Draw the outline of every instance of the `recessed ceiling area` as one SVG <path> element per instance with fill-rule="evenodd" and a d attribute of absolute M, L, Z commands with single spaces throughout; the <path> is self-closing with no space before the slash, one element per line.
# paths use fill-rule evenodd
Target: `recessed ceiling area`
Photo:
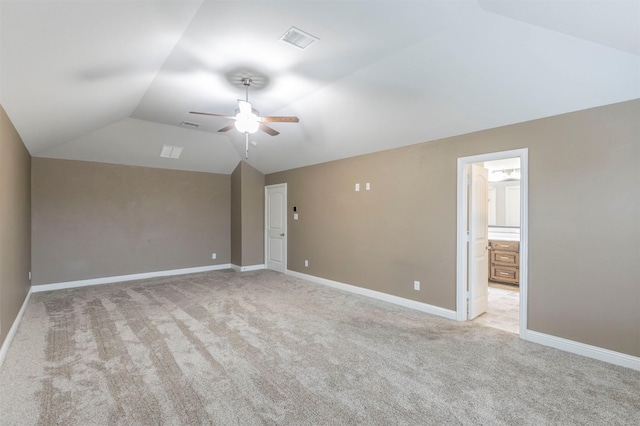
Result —
<path fill-rule="evenodd" d="M 264 116 L 298 116 L 301 123 L 273 123 L 280 135 L 252 134 L 260 149 L 252 150 L 248 162 L 264 174 L 629 100 L 640 98 L 640 1 L 465 1 L 180 1 L 0 1 L 0 6 L 0 101 L 32 156 L 81 160 L 229 174 L 244 157 L 244 135 L 236 131 L 217 133 L 229 120 L 193 115 L 188 111 L 209 111 L 233 116 L 238 100 L 244 98 L 242 78 L 252 78 L 251 103 Z M 319 39 L 303 49 L 279 40 L 292 26 Z M 179 159 L 159 158 L 163 145 L 184 147 Z"/>

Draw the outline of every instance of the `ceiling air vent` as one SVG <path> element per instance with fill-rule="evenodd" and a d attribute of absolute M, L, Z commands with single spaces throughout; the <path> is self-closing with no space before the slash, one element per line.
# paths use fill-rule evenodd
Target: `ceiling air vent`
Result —
<path fill-rule="evenodd" d="M 310 45 L 319 39 L 295 27 L 291 27 L 279 40 L 281 40 L 291 44 L 302 49 L 304 49 Z"/>
<path fill-rule="evenodd" d="M 201 125 L 200 124 L 192 122 L 187 121 L 183 121 L 181 124 L 182 126 L 192 128 L 197 128 Z"/>
<path fill-rule="evenodd" d="M 183 149 L 183 147 L 164 145 L 163 146 L 160 155 L 160 157 L 166 158 L 177 159 L 179 158 Z"/>

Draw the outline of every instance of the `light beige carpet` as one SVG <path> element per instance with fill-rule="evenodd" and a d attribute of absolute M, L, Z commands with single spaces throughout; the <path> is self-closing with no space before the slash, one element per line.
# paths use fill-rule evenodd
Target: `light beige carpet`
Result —
<path fill-rule="evenodd" d="M 131 425 L 376 424 L 544 425 L 549 424 L 638 425 L 640 417 L 640 373 L 522 341 L 512 334 L 470 323 L 458 323 L 267 271 L 241 273 L 221 271 L 208 273 L 34 294 L 0 373 L 0 425 Z"/>

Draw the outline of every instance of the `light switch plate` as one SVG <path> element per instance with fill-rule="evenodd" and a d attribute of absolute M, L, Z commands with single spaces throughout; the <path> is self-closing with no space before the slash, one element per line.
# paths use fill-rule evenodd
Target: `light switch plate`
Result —
<path fill-rule="evenodd" d="M 298 220 L 298 213 L 294 213 L 293 218 L 294 220 Z"/>
<path fill-rule="evenodd" d="M 357 183 L 355 185 L 355 191 L 360 191 L 360 185 L 361 184 Z"/>

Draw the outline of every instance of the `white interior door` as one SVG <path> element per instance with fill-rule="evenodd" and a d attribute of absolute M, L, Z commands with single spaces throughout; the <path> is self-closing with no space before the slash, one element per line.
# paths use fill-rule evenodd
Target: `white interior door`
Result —
<path fill-rule="evenodd" d="M 488 181 L 488 171 L 482 167 L 472 164 L 469 192 L 469 233 L 470 237 L 469 248 L 469 277 L 468 281 L 469 299 L 469 313 L 468 318 L 472 319 L 487 311 L 488 303 L 488 212 L 489 208 Z"/>
<path fill-rule="evenodd" d="M 265 205 L 265 260 L 266 268 L 284 273 L 286 269 L 287 240 L 286 236 L 287 220 L 287 188 L 286 184 L 266 186 L 265 195 L 266 200 Z"/>

